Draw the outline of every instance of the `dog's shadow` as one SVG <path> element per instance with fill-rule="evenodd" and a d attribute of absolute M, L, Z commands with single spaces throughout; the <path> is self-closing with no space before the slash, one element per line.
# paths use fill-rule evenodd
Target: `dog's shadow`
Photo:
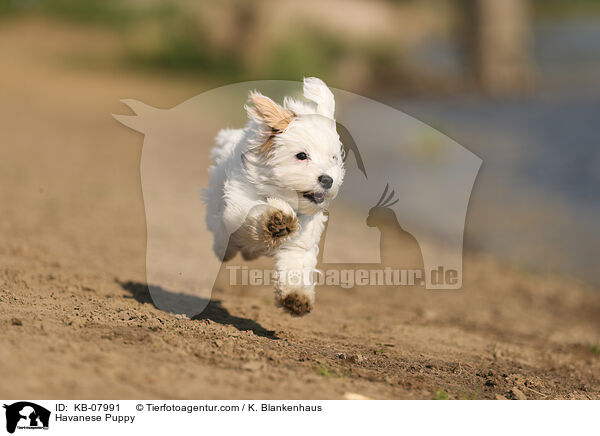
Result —
<path fill-rule="evenodd" d="M 274 340 L 281 339 L 272 331 L 266 329 L 254 320 L 233 315 L 222 305 L 220 300 L 210 300 L 203 312 L 192 317 L 193 320 L 201 320 L 206 319 L 222 325 L 230 325 L 241 331 L 252 331 L 255 335 Z M 132 298 L 141 303 L 149 303 L 162 310 L 154 304 L 147 283 L 129 281 L 123 282 L 117 279 L 116 281 L 122 288 L 130 293 Z M 161 287 L 153 287 L 153 292 L 160 292 L 169 297 L 179 299 L 184 298 L 190 300 L 190 305 L 204 305 L 205 301 L 199 297 L 171 292 Z M 197 300 L 203 300 L 202 302 Z"/>

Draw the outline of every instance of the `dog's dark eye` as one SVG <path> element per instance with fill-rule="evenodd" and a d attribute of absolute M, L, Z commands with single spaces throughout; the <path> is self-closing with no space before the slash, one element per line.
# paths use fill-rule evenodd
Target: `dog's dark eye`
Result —
<path fill-rule="evenodd" d="M 305 152 L 301 152 L 297 154 L 296 153 L 296 158 L 300 160 L 306 160 L 308 157 L 306 153 Z"/>

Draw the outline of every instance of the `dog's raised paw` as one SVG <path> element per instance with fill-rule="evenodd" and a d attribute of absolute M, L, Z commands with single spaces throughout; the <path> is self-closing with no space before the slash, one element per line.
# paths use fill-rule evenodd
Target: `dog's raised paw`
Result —
<path fill-rule="evenodd" d="M 265 221 L 264 228 L 264 232 L 265 236 L 269 242 L 279 240 L 296 232 L 298 228 L 298 223 L 296 215 L 290 215 L 280 210 L 275 210 L 270 212 Z"/>
<path fill-rule="evenodd" d="M 281 306 L 287 311 L 291 314 L 297 316 L 303 316 L 311 312 L 313 307 L 312 301 L 309 296 L 293 292 L 283 297 L 281 301 Z"/>

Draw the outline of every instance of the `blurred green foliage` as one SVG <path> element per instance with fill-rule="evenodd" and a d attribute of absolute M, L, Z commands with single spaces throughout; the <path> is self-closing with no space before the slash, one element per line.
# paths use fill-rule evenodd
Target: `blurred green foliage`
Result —
<path fill-rule="evenodd" d="M 130 29 L 132 33 L 138 31 L 140 26 L 152 24 L 155 31 L 155 42 L 145 49 L 135 45 L 128 45 L 126 52 L 126 62 L 130 65 L 158 69 L 195 72 L 200 71 L 207 74 L 217 74 L 223 78 L 235 78 L 243 71 L 243 64 L 231 53 L 217 48 L 212 44 L 206 31 L 198 22 L 198 18 L 187 14 L 175 4 L 167 2 L 163 2 L 158 4 L 151 10 Z"/>
<path fill-rule="evenodd" d="M 300 26 L 296 32 L 289 34 L 286 38 L 275 43 L 269 52 L 269 56 L 262 70 L 255 72 L 275 79 L 296 80 L 299 75 L 317 75 L 325 79 L 339 75 L 352 73 L 344 69 L 351 69 L 344 63 L 355 61 L 354 65 L 358 64 L 367 66 L 371 75 L 371 79 L 376 79 L 380 84 L 397 80 L 403 67 L 402 58 L 390 42 L 378 40 L 367 43 L 350 42 L 338 36 L 317 28 L 308 25 Z"/>
<path fill-rule="evenodd" d="M 573 16 L 577 17 L 578 16 L 583 17 L 592 14 L 596 15 L 600 14 L 600 0 L 532 0 L 534 11 L 537 17 L 563 18 Z"/>
<path fill-rule="evenodd" d="M 55 17 L 85 24 L 92 24 L 108 26 L 118 29 L 122 29 L 131 24 L 136 20 L 140 18 L 139 11 L 130 7 L 127 3 L 120 0 L 87 0 L 83 1 L 79 0 L 39 0 L 34 2 L 27 2 L 40 12 Z"/>
<path fill-rule="evenodd" d="M 347 48 L 333 36 L 329 35 L 318 29 L 308 27 L 295 34 L 291 34 L 286 38 L 276 43 L 272 49 L 264 69 L 270 72 L 273 78 L 296 80 L 299 74 L 309 75 L 318 70 L 322 76 L 327 76 L 332 73 L 333 66 L 346 54 Z"/>
<path fill-rule="evenodd" d="M 10 15 L 11 14 L 15 13 L 18 9 L 18 8 L 15 1 L 13 0 L 0 0 L 0 18 L 3 18 Z"/>
<path fill-rule="evenodd" d="M 127 67 L 200 74 L 228 81 L 245 80 L 261 77 L 276 79 L 297 79 L 299 75 L 317 75 L 327 79 L 343 72 L 343 61 L 351 60 L 368 66 L 369 70 L 385 79 L 385 75 L 395 71 L 398 63 L 390 44 L 379 41 L 359 44 L 345 40 L 322 29 L 300 23 L 284 37 L 272 42 L 261 52 L 260 62 L 250 62 L 235 41 L 227 46 L 216 46 L 198 10 L 172 0 L 156 0 L 148 2 L 133 2 L 125 0 L 0 0 L 0 17 L 23 15 L 41 16 L 76 24 L 101 27 L 117 34 L 122 42 L 122 60 Z M 243 38 L 248 35 L 240 34 L 237 38 Z"/>
<path fill-rule="evenodd" d="M 106 25 L 114 27 L 124 27 L 134 19 L 137 12 L 121 0 L 30 0 L 0 0 L 0 15 L 5 17 L 10 15 L 23 14 L 33 14 L 49 16 L 87 24 L 97 24 Z"/>
<path fill-rule="evenodd" d="M 222 77 L 236 77 L 242 70 L 242 66 L 232 55 L 216 49 L 210 44 L 207 36 L 195 16 L 189 14 L 174 2 L 163 0 L 146 3 L 135 3 L 117 0 L 0 0 L 0 16 L 30 15 L 47 17 L 67 21 L 71 23 L 103 27 L 118 33 L 124 42 L 124 61 L 129 66 L 159 69 L 187 71 L 201 71 L 208 74 L 214 73 Z M 153 44 L 146 47 L 129 43 L 132 36 L 140 32 L 140 28 L 147 27 L 150 22 L 157 35 Z"/>

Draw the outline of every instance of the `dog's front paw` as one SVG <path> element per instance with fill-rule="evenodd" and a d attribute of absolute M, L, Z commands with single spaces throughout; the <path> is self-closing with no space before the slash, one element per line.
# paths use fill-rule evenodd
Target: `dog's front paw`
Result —
<path fill-rule="evenodd" d="M 275 244 L 290 235 L 296 232 L 298 228 L 298 221 L 295 214 L 290 214 L 278 209 L 273 209 L 268 212 L 264 222 L 263 234 L 265 235 L 266 242 L 270 244 Z"/>
<path fill-rule="evenodd" d="M 291 314 L 295 316 L 303 316 L 311 312 L 313 308 L 313 302 L 310 296 L 302 293 L 292 292 L 292 293 L 285 295 L 279 302 L 282 307 Z"/>

